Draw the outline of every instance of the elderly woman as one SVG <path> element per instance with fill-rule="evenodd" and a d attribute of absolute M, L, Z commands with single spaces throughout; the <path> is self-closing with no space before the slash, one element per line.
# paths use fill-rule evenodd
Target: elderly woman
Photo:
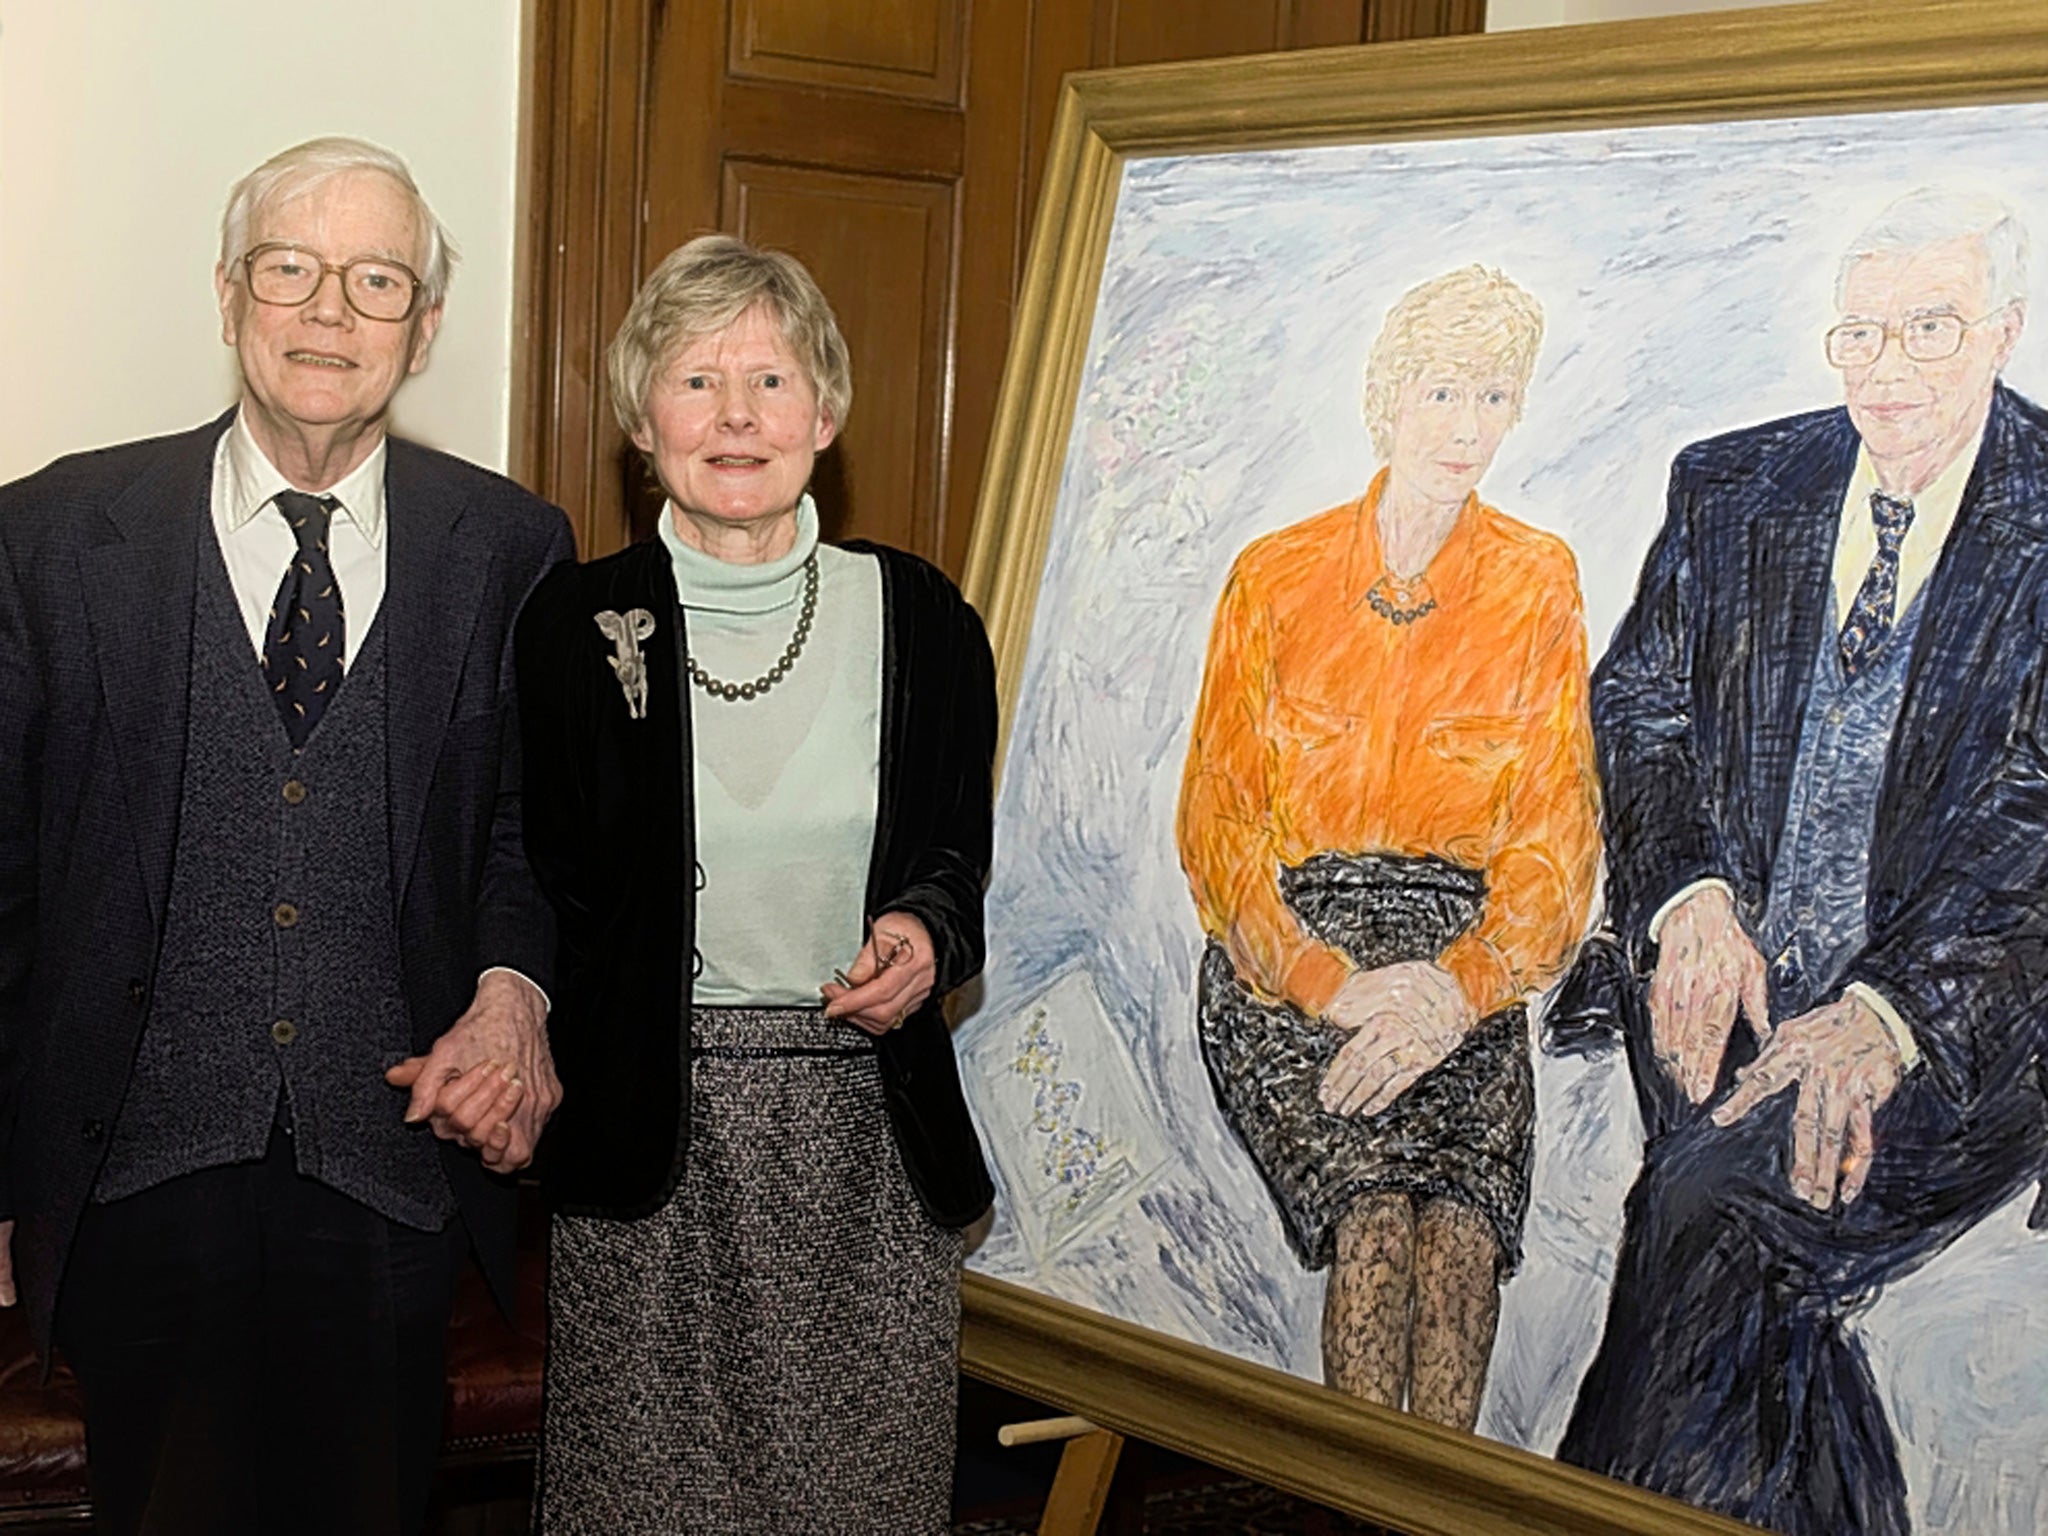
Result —
<path fill-rule="evenodd" d="M 1475 1423 L 1498 1316 L 1498 1283 L 1515 1266 L 1527 1200 L 1534 1099 L 1525 1001 L 1561 973 L 1583 931 L 1597 867 L 1597 790 L 1588 716 L 1585 642 L 1574 560 L 1564 545 L 1479 501 L 1474 490 L 1520 411 L 1543 327 L 1536 301 L 1500 273 L 1472 265 L 1411 289 L 1390 312 L 1368 362 L 1364 414 L 1383 467 L 1360 498 L 1255 541 L 1238 556 L 1218 606 L 1176 825 L 1182 860 L 1208 941 L 1199 976 L 1200 1039 L 1221 1108 L 1266 1178 L 1294 1253 L 1308 1269 L 1330 1268 L 1322 1323 L 1325 1376 L 1341 1390 L 1467 1429 Z"/>
<path fill-rule="evenodd" d="M 941 999 L 980 968 L 994 726 L 992 660 L 980 622 L 945 577 L 920 559 L 881 546 L 823 544 L 807 482 L 849 409 L 847 350 L 826 300 L 795 259 L 711 235 L 671 253 L 635 297 L 608 357 L 615 408 L 668 494 L 657 538 L 585 566 L 559 566 L 531 597 L 516 638 L 529 854 L 559 917 L 561 959 L 549 1030 L 565 1098 L 542 1153 L 553 1206 L 547 1394 L 538 1512 L 549 1533 L 923 1533 L 946 1528 L 952 1461 L 961 1230 L 989 1206 L 992 1189 L 964 1102 Z"/>

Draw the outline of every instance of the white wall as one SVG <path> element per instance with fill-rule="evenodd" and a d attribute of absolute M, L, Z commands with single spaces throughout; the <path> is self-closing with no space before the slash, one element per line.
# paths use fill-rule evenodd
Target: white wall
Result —
<path fill-rule="evenodd" d="M 221 410 L 237 392 L 231 352 L 222 345 L 211 283 L 221 207 L 232 181 L 277 150 L 316 134 L 347 133 L 374 139 L 402 153 L 463 252 L 429 368 L 399 395 L 399 430 L 497 468 L 507 463 L 520 28 L 519 0 L 305 0 L 281 7 L 248 0 L 0 0 L 0 364 L 7 380 L 0 415 L 0 483 L 66 452 L 187 427 Z"/>
<path fill-rule="evenodd" d="M 1769 3 L 1785 3 L 1785 0 L 1487 0 L 1487 31 L 1493 32 L 1576 23 L 1663 16 L 1693 12 L 1742 8 Z"/>

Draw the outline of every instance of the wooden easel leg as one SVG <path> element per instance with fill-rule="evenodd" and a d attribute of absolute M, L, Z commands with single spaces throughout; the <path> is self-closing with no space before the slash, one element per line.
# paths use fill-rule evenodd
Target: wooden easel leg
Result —
<path fill-rule="evenodd" d="M 1038 1530 L 1038 1536 L 1096 1536 L 1124 1442 L 1123 1437 L 1104 1429 L 1067 1441 Z"/>

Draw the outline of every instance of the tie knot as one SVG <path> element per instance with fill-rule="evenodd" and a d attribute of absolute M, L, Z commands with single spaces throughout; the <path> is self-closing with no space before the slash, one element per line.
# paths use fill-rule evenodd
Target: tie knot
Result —
<path fill-rule="evenodd" d="M 293 532 L 301 551 L 318 550 L 324 554 L 332 516 L 339 503 L 334 498 L 286 490 L 276 494 L 275 502 Z"/>
<path fill-rule="evenodd" d="M 1871 514 L 1881 545 L 1895 551 L 1914 520 L 1914 506 L 1909 498 L 1895 497 L 1881 491 L 1872 491 L 1870 498 Z"/>

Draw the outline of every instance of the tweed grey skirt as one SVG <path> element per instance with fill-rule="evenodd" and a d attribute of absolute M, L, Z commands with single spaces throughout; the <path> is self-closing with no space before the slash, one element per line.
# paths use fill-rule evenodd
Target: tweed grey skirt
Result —
<path fill-rule="evenodd" d="M 1458 1199 L 1488 1218 L 1498 1240 L 1502 1279 L 1517 1266 L 1528 1201 L 1535 1092 L 1526 1008 L 1516 1003 L 1479 1021 L 1451 1053 L 1376 1116 L 1360 1119 L 1323 1111 L 1316 1093 L 1343 1039 L 1338 1032 L 1288 1004 L 1269 1005 L 1241 984 L 1224 949 L 1212 939 L 1204 952 L 1198 980 L 1198 1022 L 1203 1054 L 1221 1110 L 1263 1175 L 1296 1258 L 1312 1271 L 1330 1263 L 1337 1220 L 1363 1195 L 1392 1192 Z M 1306 929 L 1365 969 L 1436 956 L 1478 920 L 1486 892 L 1483 874 L 1435 857 L 1324 853 L 1279 872 L 1280 895 Z"/>
<path fill-rule="evenodd" d="M 916 1202 L 888 1126 L 872 1039 L 811 1009 L 709 1009 L 693 1014 L 691 1136 L 682 1184 L 663 1210 L 636 1222 L 557 1216 L 552 1229 L 544 1424 L 535 1527 L 547 1536 L 926 1536 L 949 1528 L 962 1237 L 931 1222 Z"/>

